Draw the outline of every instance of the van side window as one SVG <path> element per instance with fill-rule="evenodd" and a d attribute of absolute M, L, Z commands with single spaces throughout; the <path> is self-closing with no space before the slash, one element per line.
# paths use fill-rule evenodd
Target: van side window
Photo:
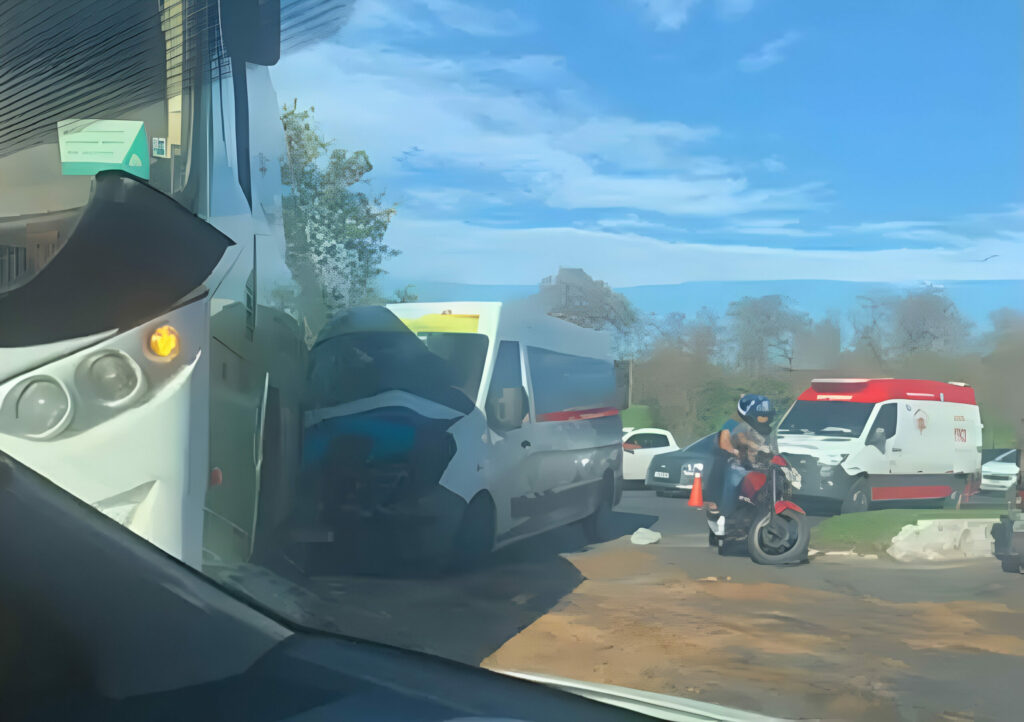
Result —
<path fill-rule="evenodd" d="M 538 421 L 560 420 L 562 414 L 577 411 L 611 408 L 617 408 L 617 390 L 615 369 L 611 361 L 560 353 L 537 347 L 528 347 L 527 352 L 534 396 L 535 409 Z"/>
<path fill-rule="evenodd" d="M 889 439 L 893 437 L 896 433 L 897 413 L 897 408 L 895 403 L 889 403 L 881 406 L 873 425 L 873 429 L 883 428 L 885 433 L 884 438 Z"/>
<path fill-rule="evenodd" d="M 520 428 L 524 422 L 529 420 L 529 405 L 522 379 L 519 344 L 511 341 L 503 341 L 499 344 L 486 401 L 485 408 L 489 426 L 497 432 L 505 432 Z"/>

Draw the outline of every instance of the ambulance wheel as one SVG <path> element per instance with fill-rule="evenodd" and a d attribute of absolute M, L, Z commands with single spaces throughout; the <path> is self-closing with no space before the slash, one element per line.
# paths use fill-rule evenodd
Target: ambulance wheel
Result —
<path fill-rule="evenodd" d="M 943 508 L 948 509 L 959 509 L 962 499 L 962 492 L 959 490 L 955 490 L 943 501 Z"/>
<path fill-rule="evenodd" d="M 861 480 L 852 484 L 848 493 L 841 506 L 841 514 L 864 512 L 868 510 L 870 505 L 869 487 L 865 481 Z"/>

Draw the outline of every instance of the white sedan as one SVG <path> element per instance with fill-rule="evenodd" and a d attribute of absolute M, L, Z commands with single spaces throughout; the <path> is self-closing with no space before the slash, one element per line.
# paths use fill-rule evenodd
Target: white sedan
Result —
<path fill-rule="evenodd" d="M 1019 449 L 1007 449 L 994 457 L 982 465 L 982 479 L 980 487 L 983 492 L 1004 492 L 1009 493 L 1009 488 L 1017 486 L 1020 478 L 1019 455 Z"/>
<path fill-rule="evenodd" d="M 652 428 L 623 428 L 623 477 L 625 481 L 642 482 L 646 479 L 648 468 L 655 455 L 677 450 L 679 448 L 671 432 L 664 429 Z"/>

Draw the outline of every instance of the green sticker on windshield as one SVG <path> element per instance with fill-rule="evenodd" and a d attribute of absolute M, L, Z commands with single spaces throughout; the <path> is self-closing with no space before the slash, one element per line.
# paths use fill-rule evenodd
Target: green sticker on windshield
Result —
<path fill-rule="evenodd" d="M 143 179 L 150 179 L 150 166 L 146 131 L 143 121 L 70 119 L 58 122 L 58 135 L 62 175 L 94 175 L 101 170 L 121 170 Z"/>

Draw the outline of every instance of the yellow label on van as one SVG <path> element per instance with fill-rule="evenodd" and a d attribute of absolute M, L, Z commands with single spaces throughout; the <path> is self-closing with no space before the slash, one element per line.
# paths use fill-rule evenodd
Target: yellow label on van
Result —
<path fill-rule="evenodd" d="M 401 319 L 403 323 L 415 333 L 477 333 L 479 325 L 479 314 L 427 314 L 414 319 Z"/>

